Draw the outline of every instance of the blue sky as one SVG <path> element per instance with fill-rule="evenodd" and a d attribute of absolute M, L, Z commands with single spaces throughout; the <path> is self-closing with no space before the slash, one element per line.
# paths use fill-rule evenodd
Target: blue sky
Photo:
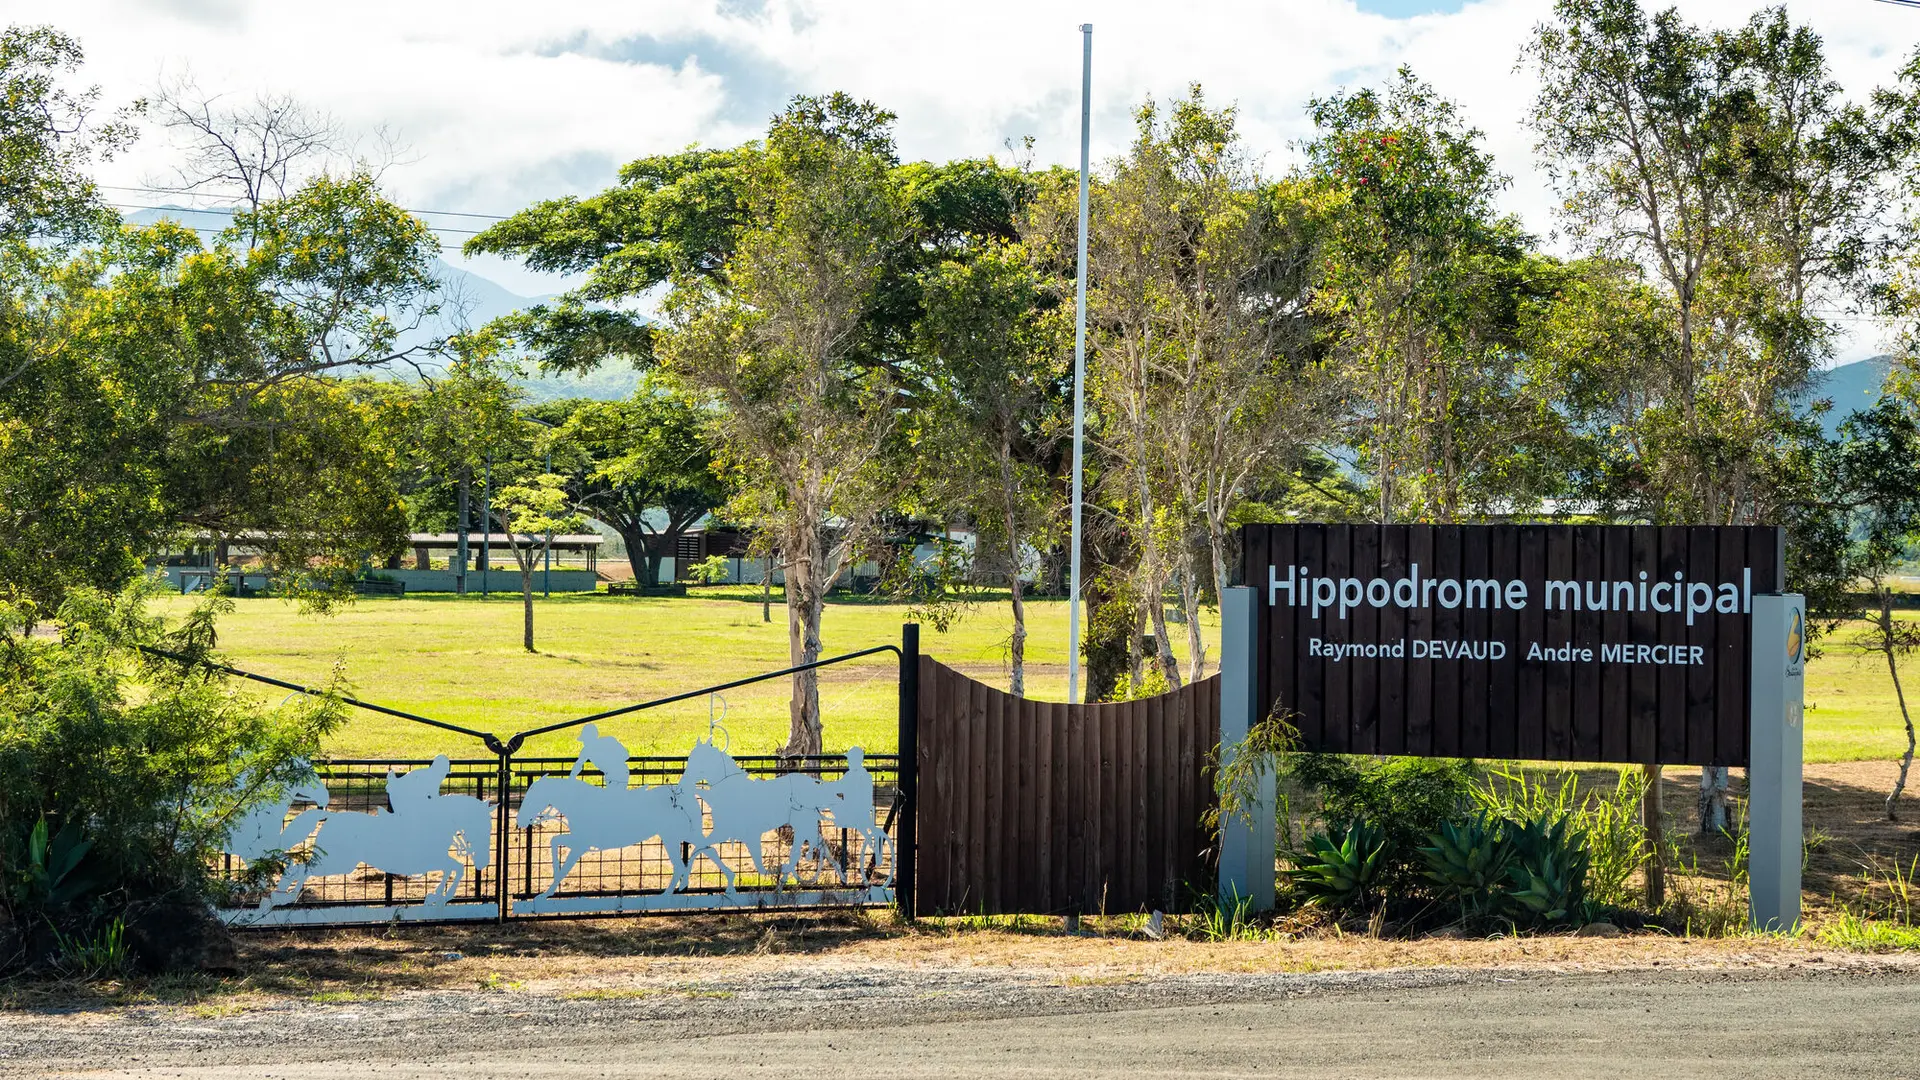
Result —
<path fill-rule="evenodd" d="M 1200 80 L 1213 101 L 1238 104 L 1242 132 L 1271 171 L 1285 170 L 1310 132 L 1309 98 L 1386 80 L 1403 63 L 1460 105 L 1511 182 L 1502 202 L 1553 247 L 1555 193 L 1524 122 L 1534 83 L 1516 64 L 1533 27 L 1550 14 L 1550 0 L 1215 0 L 1182 6 L 1159 0 L 975 0 L 967 4 L 862 0 L 580 0 L 536 6 L 517 0 L 336 0 L 314 5 L 258 0 L 6 0 L 6 22 L 50 22 L 78 36 L 89 53 L 84 79 L 99 83 L 103 107 L 149 95 L 161 79 L 189 72 L 206 90 L 243 95 L 266 91 L 294 94 L 358 132 L 386 128 L 409 149 L 383 180 L 410 207 L 497 215 L 534 200 L 599 190 L 622 162 L 695 144 L 728 145 L 753 137 L 789 95 L 844 89 L 896 110 L 901 152 L 923 159 L 1006 154 L 1006 144 L 1031 135 L 1039 164 L 1076 159 L 1081 21 L 1095 22 L 1094 145 L 1097 157 L 1121 152 L 1131 133 L 1131 111 L 1148 95 L 1165 98 Z M 1920 39 L 1920 13 L 1866 0 L 1788 0 L 1789 13 L 1824 35 L 1834 75 L 1857 94 L 1886 79 Z M 105 182 L 138 186 L 166 176 L 176 153 L 162 131 L 153 131 L 104 170 Z M 1708 25 L 1736 25 L 1760 7 L 1752 0 L 1676 0 L 1683 16 Z M 551 292 L 556 284 L 512 265 L 483 263 L 473 267 L 523 294 Z M 1870 326 L 1847 349 L 1862 356 L 1876 347 Z"/>
<path fill-rule="evenodd" d="M 1436 13 L 1450 13 L 1459 11 L 1463 4 L 1463 0 L 1361 0 L 1358 6 L 1361 10 L 1397 18 Z"/>

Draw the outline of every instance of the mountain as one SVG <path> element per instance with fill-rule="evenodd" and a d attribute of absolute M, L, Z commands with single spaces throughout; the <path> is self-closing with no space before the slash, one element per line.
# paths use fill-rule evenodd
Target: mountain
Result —
<path fill-rule="evenodd" d="M 441 284 L 438 314 L 421 325 L 402 333 L 397 343 L 401 349 L 421 346 L 465 327 L 477 327 L 502 316 L 553 299 L 552 295 L 522 296 L 481 275 L 435 260 L 431 271 Z M 530 400 L 541 401 L 572 397 L 614 401 L 630 395 L 639 383 L 639 373 L 628 366 L 616 365 L 584 376 L 556 375 L 532 375 L 515 381 L 527 391 Z M 171 207 L 142 208 L 123 215 L 128 224 L 150 225 L 164 219 L 171 219 L 208 237 L 231 224 L 230 210 Z"/>
<path fill-rule="evenodd" d="M 1802 399 L 1808 403 L 1822 399 L 1831 400 L 1832 406 L 1821 419 L 1828 437 L 1836 436 L 1839 425 L 1851 413 L 1871 407 L 1878 399 L 1891 366 L 1892 356 L 1881 355 L 1830 369 L 1815 376 L 1815 380 Z"/>

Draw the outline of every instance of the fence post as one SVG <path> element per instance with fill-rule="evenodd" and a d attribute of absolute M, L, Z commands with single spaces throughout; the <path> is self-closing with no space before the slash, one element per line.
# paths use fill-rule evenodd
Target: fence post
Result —
<path fill-rule="evenodd" d="M 509 915 L 509 876 L 511 865 L 509 840 L 511 833 L 509 790 L 511 781 L 511 749 L 502 746 L 498 756 L 499 767 L 496 780 L 498 804 L 495 854 L 497 921 L 504 924 Z"/>
<path fill-rule="evenodd" d="M 1222 814 L 1220 821 L 1219 893 L 1222 897 L 1247 901 L 1254 912 L 1271 910 L 1275 903 L 1276 777 L 1270 771 L 1260 778 L 1252 805 L 1242 808 L 1242 813 Z M 1243 586 L 1226 589 L 1221 599 L 1222 616 L 1220 746 L 1222 762 L 1247 738 L 1251 727 L 1264 717 L 1256 699 L 1257 671 L 1257 592 Z"/>
<path fill-rule="evenodd" d="M 917 826 L 917 764 L 919 688 L 919 624 L 907 623 L 903 627 L 899 677 L 898 732 L 898 771 L 902 813 L 899 821 L 895 855 L 895 897 L 900 910 L 908 922 L 915 917 L 915 889 Z"/>

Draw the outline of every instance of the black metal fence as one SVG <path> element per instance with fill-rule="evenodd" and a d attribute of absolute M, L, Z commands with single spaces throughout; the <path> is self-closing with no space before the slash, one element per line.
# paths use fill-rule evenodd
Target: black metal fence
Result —
<path fill-rule="evenodd" d="M 912 911 L 918 627 L 907 625 L 901 646 L 880 646 L 500 737 L 346 697 L 352 706 L 478 738 L 494 756 L 453 759 L 438 794 L 470 797 L 486 804 L 484 840 L 472 824 L 438 872 L 399 874 L 349 861 L 353 852 L 328 849 L 326 821 L 287 849 L 291 869 L 270 904 L 264 902 L 275 881 L 251 880 L 247 863 L 228 855 L 219 869 L 237 888 L 223 916 L 239 926 L 523 916 L 898 902 Z M 730 759 L 743 774 L 758 781 L 796 774 L 835 788 L 844 812 L 874 820 L 840 820 L 832 811 L 809 822 L 803 815 L 754 837 L 707 838 L 706 854 L 682 840 L 673 853 L 658 836 L 617 848 L 572 851 L 565 814 L 547 811 L 522 824 L 520 812 L 529 788 L 541 778 L 573 775 L 576 758 L 517 756 L 527 738 L 887 652 L 900 659 L 900 754 L 866 754 L 863 765 L 873 787 L 872 800 L 845 797 L 846 754 L 805 757 L 745 756 Z M 423 759 L 352 759 L 315 763 L 330 815 L 388 813 L 388 779 L 433 764 Z M 630 757 L 630 788 L 678 785 L 700 808 L 702 834 L 714 829 L 711 804 L 686 775 L 686 757 Z M 208 665 L 228 674 L 307 694 L 319 691 L 221 665 Z M 561 853 L 578 860 L 555 888 L 553 866 Z M 287 807 L 286 823 L 313 811 L 314 796 Z M 604 778 L 588 767 L 578 774 L 594 783 Z M 676 885 L 676 862 L 688 869 Z M 377 817 L 359 828 L 382 828 Z"/>
<path fill-rule="evenodd" d="M 737 840 L 718 845 L 724 868 L 708 857 L 695 857 L 690 845 L 681 841 L 678 862 L 689 867 L 688 880 L 674 892 L 691 901 L 677 906 L 718 907 L 780 906 L 807 900 L 822 892 L 847 903 L 892 886 L 900 799 L 897 755 L 866 755 L 865 766 L 873 780 L 873 823 L 888 840 L 876 844 L 873 829 L 838 821 L 823 829 L 827 851 L 806 849 L 796 858 L 792 847 L 809 839 L 789 829 L 771 830 L 757 838 L 756 852 Z M 561 902 L 597 898 L 662 896 L 675 876 L 675 864 L 660 838 L 614 850 L 588 852 L 551 893 L 553 841 L 567 845 L 566 820 L 559 816 L 513 832 L 510 842 L 510 904 L 517 908 L 543 894 Z M 820 781 L 838 780 L 849 768 L 845 754 L 794 759 L 760 756 L 733 758 L 747 775 L 759 779 L 799 772 Z M 516 819 L 527 788 L 540 777 L 567 775 L 574 761 L 564 758 L 517 759 L 512 766 L 509 801 Z M 628 760 L 634 785 L 684 784 L 686 757 L 635 757 Z M 792 876 L 779 873 L 790 861 L 795 865 Z M 714 823 L 708 811 L 701 822 L 709 830 Z M 588 769 L 581 775 L 598 778 Z"/>

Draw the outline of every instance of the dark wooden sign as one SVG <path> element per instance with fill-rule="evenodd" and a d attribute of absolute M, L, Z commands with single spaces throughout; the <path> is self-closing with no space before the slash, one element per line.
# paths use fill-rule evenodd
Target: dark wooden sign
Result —
<path fill-rule="evenodd" d="M 1257 693 L 1299 728 L 1307 746 L 1333 752 L 1657 764 L 1747 765 L 1751 596 L 1779 591 L 1785 576 L 1782 531 L 1773 527 L 1314 525 L 1248 525 L 1242 532 L 1242 582 L 1256 590 Z"/>

